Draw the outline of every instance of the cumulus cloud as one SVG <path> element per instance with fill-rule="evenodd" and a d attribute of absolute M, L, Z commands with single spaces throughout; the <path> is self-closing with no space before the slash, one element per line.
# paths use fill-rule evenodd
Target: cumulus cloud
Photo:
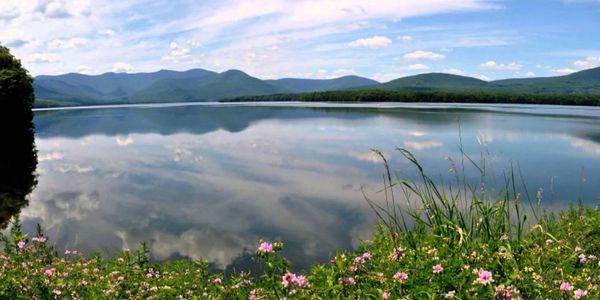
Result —
<path fill-rule="evenodd" d="M 491 60 L 484 63 L 478 65 L 479 68 L 488 70 L 499 71 L 518 71 L 522 69 L 522 65 L 515 62 L 514 62 L 507 64 L 500 64 L 495 61 Z"/>
<path fill-rule="evenodd" d="M 41 162 L 45 161 L 62 160 L 64 157 L 64 153 L 62 152 L 50 152 L 52 153 L 43 154 L 38 156 L 38 161 Z"/>
<path fill-rule="evenodd" d="M 95 170 L 92 166 L 88 165 L 72 164 L 65 164 L 55 167 L 55 171 L 65 174 L 70 173 L 79 173 L 79 174 L 91 172 Z"/>
<path fill-rule="evenodd" d="M 398 41 L 403 42 L 409 42 L 413 40 L 413 37 L 409 35 L 401 35 L 403 36 L 398 36 Z"/>
<path fill-rule="evenodd" d="M 454 68 L 449 68 L 442 71 L 445 73 L 456 75 L 465 76 L 466 74 L 466 72 L 462 70 Z"/>
<path fill-rule="evenodd" d="M 574 62 L 574 66 L 581 70 L 585 69 L 589 69 L 593 68 L 600 67 L 600 56 L 591 56 L 587 57 L 583 60 L 579 60 Z"/>
<path fill-rule="evenodd" d="M 120 72 L 129 72 L 134 69 L 133 68 L 131 64 L 124 62 L 117 62 L 113 64 L 113 72 L 119 73 Z"/>
<path fill-rule="evenodd" d="M 26 39 L 24 34 L 21 30 L 15 29 L 7 29 L 7 30 L 0 32 L 0 42 L 5 45 L 9 47 L 13 47 L 17 48 L 22 46 L 28 43 L 28 39 Z M 0 18 L 1 20 L 1 15 Z"/>
<path fill-rule="evenodd" d="M 390 39 L 384 36 L 374 36 L 370 38 L 367 38 L 359 39 L 349 43 L 348 46 L 355 48 L 358 47 L 376 48 L 389 46 L 392 42 Z"/>
<path fill-rule="evenodd" d="M 406 66 L 402 66 L 398 69 L 402 70 L 407 71 L 416 71 L 423 70 L 427 70 L 430 68 L 426 65 L 422 64 L 414 64 Z"/>
<path fill-rule="evenodd" d="M 73 38 L 64 40 L 59 39 L 55 39 L 47 43 L 50 48 L 59 49 L 67 49 L 74 48 L 88 44 L 89 40 L 84 38 Z"/>
<path fill-rule="evenodd" d="M 23 58 L 23 61 L 27 63 L 55 63 L 60 61 L 60 59 L 57 54 L 45 53 L 35 53 L 28 55 Z"/>
<path fill-rule="evenodd" d="M 413 141 L 409 140 L 404 142 L 405 147 L 410 148 L 416 150 L 424 150 L 442 147 L 444 142 L 436 140 L 418 141 Z"/>
<path fill-rule="evenodd" d="M 413 52 L 407 53 L 403 56 L 405 59 L 416 60 L 432 60 L 437 61 L 445 59 L 445 55 L 437 53 L 426 51 L 419 50 Z"/>
<path fill-rule="evenodd" d="M 79 65 L 76 67 L 76 71 L 79 73 L 84 74 L 91 74 L 93 70 L 91 67 L 84 65 Z"/>
<path fill-rule="evenodd" d="M 90 0 L 39 0 L 35 11 L 41 13 L 48 18 L 65 18 L 79 16 L 86 16 L 90 14 Z"/>
<path fill-rule="evenodd" d="M 577 70 L 569 68 L 563 68 L 561 69 L 553 69 L 552 68 L 551 73 L 558 75 L 566 75 L 577 72 Z"/>
<path fill-rule="evenodd" d="M 527 72 L 526 75 L 528 77 L 534 77 L 536 74 L 533 72 Z"/>
<path fill-rule="evenodd" d="M 117 33 L 114 30 L 110 29 L 101 29 L 97 31 L 98 34 L 104 36 L 113 36 Z"/>
<path fill-rule="evenodd" d="M 133 144 L 133 138 L 129 135 L 125 137 L 123 136 L 118 136 L 115 138 L 116 142 L 119 146 L 127 146 Z"/>
<path fill-rule="evenodd" d="M 351 152 L 350 151 L 349 156 L 357 160 L 367 162 L 378 164 L 383 162 L 382 158 L 376 153 L 372 151 L 367 151 L 365 152 Z M 386 154 L 383 155 L 389 160 L 390 156 Z"/>

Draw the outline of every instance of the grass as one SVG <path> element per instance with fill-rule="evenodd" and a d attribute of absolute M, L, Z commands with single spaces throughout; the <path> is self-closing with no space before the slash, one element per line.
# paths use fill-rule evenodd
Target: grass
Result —
<path fill-rule="evenodd" d="M 0 299 L 99 299 L 372 299 L 600 299 L 600 263 L 597 257 L 600 253 L 600 213 L 599 207 L 571 206 L 568 210 L 555 213 L 543 212 L 539 207 L 539 199 L 529 197 L 526 188 L 513 168 L 503 174 L 504 184 L 495 192 L 483 154 L 478 163 L 463 153 L 458 164 L 452 163 L 455 177 L 451 185 L 438 185 L 430 178 L 416 158 L 405 149 L 397 149 L 415 168 L 418 180 L 404 180 L 393 175 L 384 156 L 384 186 L 380 191 L 382 201 L 365 197 L 380 221 L 372 240 L 363 242 L 357 251 L 338 252 L 329 264 L 315 266 L 305 274 L 289 274 L 289 262 L 278 254 L 284 245 L 260 240 L 256 254 L 264 262 L 265 270 L 262 274 L 240 273 L 228 279 L 217 273 L 209 273 L 207 262 L 185 260 L 160 263 L 149 263 L 146 244 L 134 251 L 124 251 L 107 260 L 97 255 L 86 257 L 71 251 L 60 255 L 50 247 L 41 230 L 32 238 L 22 233 L 18 218 L 13 221 L 10 234 L 2 237 L 6 246 L 0 257 Z M 474 168 L 482 179 L 472 184 L 466 180 L 466 168 Z"/>

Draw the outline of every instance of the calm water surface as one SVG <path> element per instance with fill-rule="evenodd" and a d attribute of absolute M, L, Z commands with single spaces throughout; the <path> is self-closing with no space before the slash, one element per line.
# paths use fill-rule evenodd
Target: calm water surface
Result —
<path fill-rule="evenodd" d="M 37 223 L 41 223 L 58 249 L 77 249 L 87 253 L 98 250 L 108 255 L 125 248 L 136 248 L 141 241 L 148 241 L 154 260 L 204 257 L 220 268 L 235 266 L 243 268 L 246 253 L 255 251 L 258 239 L 283 240 L 286 244 L 286 254 L 297 268 L 305 268 L 316 262 L 328 261 L 337 248 L 351 249 L 372 233 L 374 217 L 362 197 L 361 186 L 372 198 L 381 198 L 376 192 L 381 186 L 382 164 L 369 150 L 376 147 L 388 155 L 393 169 L 410 177 L 409 166 L 394 149 L 400 147 L 409 149 L 422 161 L 428 173 L 436 178 L 451 179 L 447 157 L 459 158 L 460 131 L 466 153 L 479 159 L 482 144 L 487 146 L 487 163 L 499 176 L 510 164 L 519 165 L 531 192 L 543 188 L 543 205 L 550 209 L 563 208 L 580 198 L 590 204 L 596 204 L 600 196 L 600 110 L 596 108 L 565 108 L 549 106 L 411 105 L 360 105 L 337 107 L 320 104 L 310 107 L 300 104 L 280 105 L 165 105 L 36 111 L 36 146 L 39 151 L 39 183 L 21 214 L 25 229 L 32 232 Z"/>

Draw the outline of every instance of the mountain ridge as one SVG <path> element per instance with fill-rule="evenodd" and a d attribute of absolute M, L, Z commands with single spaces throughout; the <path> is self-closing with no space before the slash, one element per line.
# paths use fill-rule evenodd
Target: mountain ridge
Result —
<path fill-rule="evenodd" d="M 363 77 L 353 75 L 327 79 L 313 79 L 287 78 L 263 80 L 249 75 L 243 71 L 234 69 L 219 73 L 203 69 L 192 69 L 185 71 L 160 70 L 156 72 L 142 73 L 119 73 L 109 72 L 97 75 L 88 75 L 76 73 L 69 73 L 55 76 L 43 75 L 35 77 L 34 84 L 36 95 L 36 107 L 138 103 L 207 101 L 216 101 L 226 98 L 275 94 L 288 94 L 346 90 L 374 89 L 393 91 L 432 91 L 497 93 L 587 95 L 600 95 L 600 67 L 565 75 L 553 77 L 519 78 L 485 81 L 472 77 L 442 73 L 427 73 L 404 77 L 382 83 Z"/>

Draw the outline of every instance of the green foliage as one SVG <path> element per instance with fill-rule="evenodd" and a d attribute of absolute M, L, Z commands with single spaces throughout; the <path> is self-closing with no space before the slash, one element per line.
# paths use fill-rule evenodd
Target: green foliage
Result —
<path fill-rule="evenodd" d="M 321 92 L 298 94 L 280 94 L 260 96 L 248 96 L 224 99 L 223 102 L 288 102 L 292 101 L 305 102 L 336 102 L 340 103 L 355 102 L 395 102 L 418 103 L 494 103 L 521 104 L 543 104 L 566 105 L 581 105 L 596 106 L 600 105 L 600 95 L 575 95 L 557 94 L 541 95 L 486 92 L 470 92 L 420 91 L 393 91 L 371 89 L 367 90 L 352 90 Z"/>

